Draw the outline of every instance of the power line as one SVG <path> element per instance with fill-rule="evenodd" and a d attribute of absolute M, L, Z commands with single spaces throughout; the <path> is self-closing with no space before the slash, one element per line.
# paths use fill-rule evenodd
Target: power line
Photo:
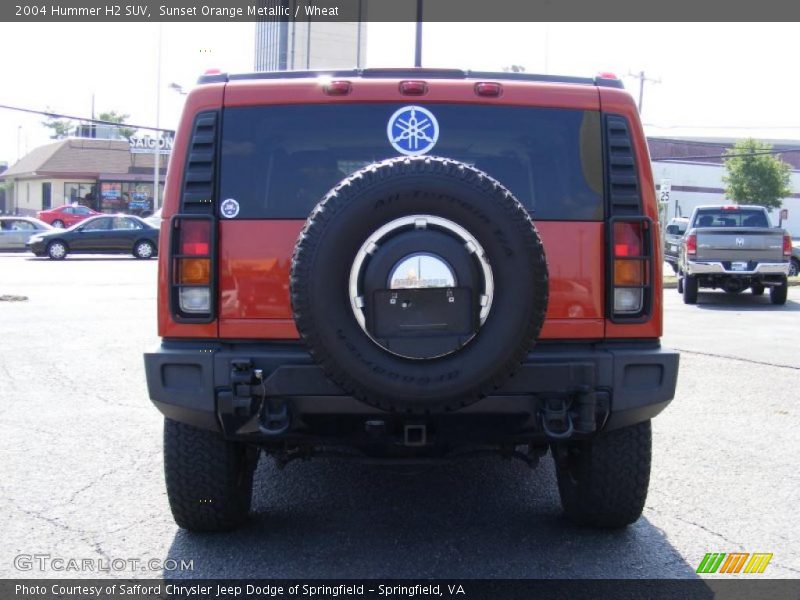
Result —
<path fill-rule="evenodd" d="M 115 122 L 96 119 L 72 116 L 54 112 L 42 111 L 0 104 L 0 109 L 4 109 L 34 114 L 42 115 L 51 118 L 67 119 L 71 120 L 121 127 L 137 129 L 143 129 L 167 133 L 174 133 L 174 130 L 156 127 Z"/>
<path fill-rule="evenodd" d="M 638 110 L 641 115 L 643 104 L 643 99 L 644 83 L 649 82 L 658 84 L 662 81 L 659 79 L 655 79 L 646 77 L 643 70 L 637 74 L 629 72 L 627 76 L 634 78 L 639 80 L 639 85 Z"/>
<path fill-rule="evenodd" d="M 709 158 L 725 158 L 744 157 L 760 155 L 772 155 L 796 152 L 800 152 L 800 148 L 795 149 L 762 151 L 734 154 L 706 155 L 688 156 L 659 157 L 651 158 L 651 161 L 684 160 L 689 160 Z"/>
<path fill-rule="evenodd" d="M 659 129 L 697 129 L 701 130 L 710 129 L 729 129 L 752 130 L 761 130 L 800 129 L 800 125 L 751 125 L 747 126 L 733 125 L 661 125 L 653 123 L 643 123 L 643 126 Z"/>

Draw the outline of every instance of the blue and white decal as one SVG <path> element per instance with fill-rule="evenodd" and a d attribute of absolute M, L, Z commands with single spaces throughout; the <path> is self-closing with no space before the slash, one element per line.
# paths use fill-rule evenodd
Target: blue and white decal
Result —
<path fill-rule="evenodd" d="M 387 127 L 387 135 L 391 144 L 399 153 L 410 156 L 421 155 L 430 151 L 436 144 L 439 134 L 439 125 L 435 116 L 426 108 L 411 105 L 400 108 L 390 117 Z"/>
<path fill-rule="evenodd" d="M 234 218 L 239 214 L 240 208 L 239 203 L 235 199 L 229 198 L 221 202 L 220 209 L 221 215 L 226 218 L 230 219 Z"/>

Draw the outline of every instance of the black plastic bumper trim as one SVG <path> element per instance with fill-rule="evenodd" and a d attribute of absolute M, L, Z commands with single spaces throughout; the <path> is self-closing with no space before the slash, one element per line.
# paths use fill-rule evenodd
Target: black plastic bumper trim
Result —
<path fill-rule="evenodd" d="M 166 341 L 144 356 L 149 393 L 153 402 L 166 417 L 208 429 L 222 430 L 217 399 L 219 393 L 232 390 L 231 371 L 233 361 L 249 360 L 254 368 L 262 371 L 266 396 L 291 397 L 294 410 L 304 414 L 338 414 L 363 415 L 386 414 L 347 395 L 324 375 L 301 345 L 258 343 L 225 344 L 216 342 Z M 452 414 L 456 415 L 530 412 L 531 398 L 571 392 L 582 385 L 611 394 L 611 409 L 605 430 L 626 426 L 652 418 L 667 406 L 674 396 L 678 370 L 679 356 L 677 352 L 661 348 L 656 341 L 587 344 L 540 344 L 528 356 L 513 378 L 497 393 Z"/>

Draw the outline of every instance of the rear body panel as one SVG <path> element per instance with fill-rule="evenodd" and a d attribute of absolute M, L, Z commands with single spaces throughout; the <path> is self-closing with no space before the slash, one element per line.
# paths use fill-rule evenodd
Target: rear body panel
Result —
<path fill-rule="evenodd" d="M 350 91 L 341 97 L 325 94 L 326 78 L 213 78 L 188 95 L 166 177 L 159 252 L 158 331 L 163 340 L 159 349 L 144 355 L 150 396 L 166 418 L 221 432 L 228 438 L 278 449 L 289 443 L 314 445 L 335 441 L 360 444 L 377 415 L 385 421 L 384 443 L 403 445 L 399 430 L 425 422 L 447 443 L 547 444 L 553 440 L 544 422 L 558 405 L 582 408 L 580 437 L 645 421 L 659 413 L 674 396 L 678 365 L 678 353 L 659 347 L 662 330 L 662 253 L 654 185 L 647 146 L 635 104 L 627 92 L 595 83 L 507 80 L 498 75 L 503 91 L 498 97 L 478 97 L 475 83 L 494 78 L 428 78 L 424 96 L 403 96 L 397 77 L 363 77 L 352 73 Z M 436 113 L 448 130 L 440 136 L 442 154 L 484 171 L 511 189 L 532 216 L 545 250 L 549 280 L 549 300 L 539 342 L 523 361 L 514 379 L 473 405 L 410 420 L 403 412 L 388 413 L 344 392 L 318 367 L 298 333 L 290 300 L 290 269 L 298 237 L 319 194 L 308 207 L 294 188 L 305 180 L 287 168 L 301 152 L 322 152 L 355 163 L 362 148 L 373 152 L 370 164 L 387 158 L 387 118 L 377 127 L 375 114 L 390 115 L 403 105 L 418 105 Z M 180 234 L 181 223 L 195 215 L 213 221 L 208 254 L 214 275 L 209 285 L 214 297 L 209 322 L 189 322 L 174 315 L 172 302 Z M 618 223 L 638 229 L 641 249 L 624 255 L 626 260 L 641 260 L 642 281 L 616 282 Z M 626 286 L 643 289 L 640 309 L 628 319 L 617 310 L 615 292 Z M 205 160 L 207 192 L 187 191 L 203 152 L 214 157 Z M 290 406 L 292 417 L 282 431 L 268 428 L 280 406 Z M 215 141 L 211 151 L 196 141 L 201 120 Z M 308 125 L 303 121 L 337 104 L 340 108 Z M 524 156 L 532 166 L 524 172 L 508 161 Z M 487 158 L 499 159 L 509 176 L 489 168 Z M 235 200 L 236 213 L 222 218 L 223 203 Z M 350 135 L 350 124 L 369 118 L 370 125 L 354 127 L 360 136 Z M 269 152 L 282 152 L 285 162 L 270 163 Z M 519 184 L 514 178 L 531 179 L 526 193 Z M 552 182 L 585 182 L 582 189 Z M 353 148 L 330 141 L 355 139 Z M 338 128 L 324 129 L 332 114 Z M 345 283 L 331 294 L 349 292 Z M 362 167 L 347 168 L 344 177 Z"/>
<path fill-rule="evenodd" d="M 246 339 L 297 339 L 298 335 L 293 324 L 288 282 L 291 254 L 304 221 L 281 221 L 225 221 L 220 224 L 220 337 Z M 604 318 L 603 287 L 603 263 L 596 259 L 603 253 L 603 224 L 578 222 L 562 223 L 541 222 L 538 226 L 548 257 L 555 257 L 549 262 L 550 294 L 546 323 L 542 333 L 544 339 L 563 338 L 595 339 L 603 337 Z"/>
<path fill-rule="evenodd" d="M 256 219 L 252 220 L 221 220 L 218 225 L 218 320 L 204 324 L 178 323 L 171 317 L 167 295 L 169 269 L 166 258 L 159 262 L 159 334 L 165 338 L 297 339 L 289 299 L 288 273 L 292 252 L 303 220 Z M 653 255 L 654 269 L 651 315 L 638 324 L 613 323 L 607 316 L 606 293 L 607 261 L 605 239 L 608 234 L 606 222 L 544 221 L 534 219 L 546 249 L 550 278 L 550 299 L 542 339 L 658 338 L 661 334 L 661 243 L 654 227 Z M 399 94 L 397 79 L 356 80 L 348 96 L 329 96 L 323 93 L 321 80 L 296 80 L 253 80 L 203 85 L 189 95 L 171 156 L 165 190 L 160 255 L 168 257 L 170 217 L 179 212 L 180 188 L 194 115 L 205 110 L 265 105 L 359 103 L 418 103 L 424 100 Z M 616 89 L 579 85 L 504 81 L 500 98 L 477 98 L 474 91 L 475 81 L 431 80 L 423 103 L 473 104 L 562 108 L 613 113 L 625 117 L 629 121 L 644 216 L 657 221 L 655 194 L 648 152 L 634 103 L 626 92 Z"/>

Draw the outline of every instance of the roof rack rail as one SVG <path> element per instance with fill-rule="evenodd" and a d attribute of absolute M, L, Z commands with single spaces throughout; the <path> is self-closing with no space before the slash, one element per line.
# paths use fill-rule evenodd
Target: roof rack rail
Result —
<path fill-rule="evenodd" d="M 486 79 L 562 83 L 584 85 L 593 85 L 605 87 L 624 88 L 623 82 L 617 78 L 561 76 L 542 74 L 478 71 L 453 69 L 406 68 L 372 68 L 368 69 L 273 71 L 229 74 L 225 73 L 203 75 L 198 80 L 198 84 L 246 80 L 295 79 L 324 77 L 341 78 L 361 78 L 365 79 L 388 78 L 462 79 Z"/>

